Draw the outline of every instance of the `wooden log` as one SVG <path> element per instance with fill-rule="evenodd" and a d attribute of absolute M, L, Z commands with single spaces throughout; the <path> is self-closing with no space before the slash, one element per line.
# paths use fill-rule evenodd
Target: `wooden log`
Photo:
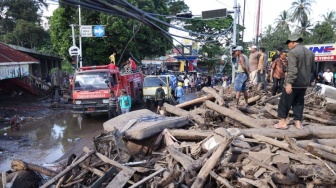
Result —
<path fill-rule="evenodd" d="M 202 90 L 203 91 L 206 93 L 207 93 L 213 96 L 216 100 L 216 102 L 217 102 L 219 106 L 223 106 L 225 104 L 224 100 L 213 88 L 207 87 L 203 87 Z"/>
<path fill-rule="evenodd" d="M 194 188 L 202 188 L 208 176 L 212 170 L 217 164 L 220 158 L 227 147 L 237 136 L 233 136 L 235 137 L 231 137 L 225 141 L 220 144 L 216 150 L 206 162 L 202 167 L 195 180 L 191 187 Z"/>
<path fill-rule="evenodd" d="M 226 187 L 229 188 L 233 188 L 233 187 L 228 180 L 223 177 L 219 176 L 219 175 L 212 171 L 210 173 L 211 177 L 212 177 L 218 181 Z"/>
<path fill-rule="evenodd" d="M 307 150 L 315 155 L 316 155 L 324 159 L 334 162 L 336 162 L 336 155 L 328 152 L 316 147 L 308 146 L 308 149 Z"/>
<path fill-rule="evenodd" d="M 273 172 L 279 172 L 280 174 L 280 171 L 276 168 L 272 166 L 265 164 L 259 161 L 253 157 L 248 155 L 247 158 L 251 160 L 251 162 L 259 166 L 267 169 Z"/>
<path fill-rule="evenodd" d="M 203 118 L 199 115 L 193 112 L 189 112 L 187 111 L 172 105 L 168 104 L 169 103 L 164 103 L 165 110 L 170 113 L 178 116 L 184 117 L 188 117 L 192 119 L 198 123 L 201 124 L 205 124 L 204 118 Z"/>
<path fill-rule="evenodd" d="M 281 93 L 277 94 L 277 95 L 267 98 L 260 103 L 263 104 L 264 104 L 268 102 L 269 101 L 281 96 Z"/>
<path fill-rule="evenodd" d="M 323 126 L 323 130 L 321 127 L 313 125 L 307 125 L 303 127 L 305 128 L 301 130 L 294 127 L 290 127 L 286 130 L 282 130 L 276 129 L 273 127 L 258 128 L 242 129 L 240 130 L 243 135 L 249 137 L 250 137 L 254 134 L 257 134 L 269 137 L 275 137 L 280 138 L 285 136 L 285 135 L 292 138 L 305 138 L 310 137 L 313 135 L 315 136 L 313 137 L 328 139 L 336 138 L 335 131 L 336 133 L 336 126 Z"/>
<path fill-rule="evenodd" d="M 181 140 L 198 141 L 200 141 L 212 135 L 213 135 L 213 131 L 207 130 L 194 130 L 176 129 L 170 129 L 172 130 L 168 130 L 170 134 L 176 138 L 176 139 Z"/>
<path fill-rule="evenodd" d="M 181 171 L 177 170 L 172 171 L 174 172 L 168 173 L 170 174 L 166 177 L 168 178 L 165 178 L 161 179 L 161 180 L 158 185 L 158 187 L 165 187 L 170 184 L 170 183 L 174 181 L 174 179 L 175 179 L 181 175 Z"/>
<path fill-rule="evenodd" d="M 145 178 L 144 178 L 138 182 L 137 182 L 131 186 L 129 187 L 131 188 L 135 188 L 150 180 L 152 178 L 164 171 L 167 169 L 164 168 L 162 168 L 158 170 L 157 171 L 150 175 Z"/>
<path fill-rule="evenodd" d="M 256 95 L 258 96 L 254 96 L 250 98 L 248 98 L 248 104 L 258 101 L 261 97 L 260 95 Z M 244 105 L 245 103 L 245 101 L 240 101 L 239 105 Z"/>
<path fill-rule="evenodd" d="M 288 143 L 281 141 L 276 140 L 265 136 L 254 134 L 253 133 L 252 138 L 254 138 L 260 142 L 264 142 L 281 148 L 293 153 L 299 153 L 299 152 L 293 149 Z"/>
<path fill-rule="evenodd" d="M 167 149 L 170 155 L 177 161 L 181 164 L 186 171 L 190 171 L 194 169 L 195 168 L 194 163 L 195 165 L 195 161 L 189 156 L 181 152 L 180 152 L 171 146 L 167 146 Z"/>
<path fill-rule="evenodd" d="M 287 185 L 297 185 L 298 181 L 299 183 L 299 178 L 294 174 L 289 171 L 288 172 L 287 170 L 286 175 L 284 175 L 280 173 L 271 173 L 272 180 L 276 183 L 278 184 Z"/>
<path fill-rule="evenodd" d="M 265 106 L 265 108 L 264 108 L 266 112 L 267 112 L 274 117 L 278 118 L 276 117 L 278 117 L 277 111 L 275 111 L 272 107 L 272 105 L 267 103 Z"/>
<path fill-rule="evenodd" d="M 254 107 L 250 106 L 238 106 L 238 109 L 242 112 L 252 114 L 257 114 L 261 112 L 260 110 Z"/>
<path fill-rule="evenodd" d="M 207 107 L 215 111 L 239 122 L 240 123 L 241 123 L 248 127 L 255 128 L 260 127 L 264 127 L 270 124 L 270 121 L 258 120 L 242 114 L 238 114 L 234 111 L 225 107 L 220 106 L 210 101 L 205 101 L 204 103 L 206 107 Z"/>
<path fill-rule="evenodd" d="M 294 174 L 299 177 L 303 177 L 307 178 L 316 177 L 322 180 L 326 184 L 324 185 L 330 184 L 334 185 L 336 183 L 335 180 L 334 176 L 328 169 L 315 165 L 305 165 L 295 164 L 291 164 L 291 169 Z"/>
<path fill-rule="evenodd" d="M 57 172 L 54 171 L 41 166 L 29 163 L 27 163 L 21 160 L 13 160 L 11 163 L 11 167 L 12 169 L 17 171 L 24 170 L 29 170 L 34 171 L 47 176 L 53 177 L 57 175 Z"/>
<path fill-rule="evenodd" d="M 296 142 L 299 147 L 304 148 L 308 146 L 308 144 L 312 143 L 316 143 L 327 146 L 334 148 L 336 148 L 336 139 L 311 139 L 309 140 L 297 140 Z"/>
<path fill-rule="evenodd" d="M 332 154 L 336 155 L 336 148 L 334 148 L 327 146 L 316 143 L 315 143 L 312 142 L 307 145 L 310 147 L 317 148 L 323 150 Z"/>
<path fill-rule="evenodd" d="M 334 114 L 336 114 L 336 104 L 331 103 L 327 103 L 329 104 L 326 104 L 326 108 L 327 112 Z"/>
<path fill-rule="evenodd" d="M 203 102 L 207 100 L 210 100 L 214 98 L 212 95 L 208 95 L 195 99 L 191 100 L 177 105 L 174 107 L 183 108 L 189 106 L 198 104 Z"/>
<path fill-rule="evenodd" d="M 87 159 L 90 156 L 96 151 L 92 150 L 91 150 L 87 153 L 86 153 L 74 163 L 70 165 L 65 169 L 61 172 L 52 178 L 46 183 L 41 186 L 41 188 L 46 188 L 53 184 L 56 181 L 66 174 L 68 172 L 71 170 L 80 163 Z M 88 148 L 84 148 L 83 150 L 88 150 Z"/>

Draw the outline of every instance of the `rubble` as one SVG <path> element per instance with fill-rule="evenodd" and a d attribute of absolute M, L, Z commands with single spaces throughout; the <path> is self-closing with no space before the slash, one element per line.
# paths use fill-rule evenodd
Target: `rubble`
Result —
<path fill-rule="evenodd" d="M 83 155 L 75 157 L 69 159 L 63 170 L 55 175 L 48 171 L 51 178 L 44 183 L 41 187 L 48 187 L 52 185 L 59 187 L 87 186 L 86 187 L 225 187 L 311 187 L 317 186 L 332 187 L 336 185 L 336 141 L 336 131 L 334 115 L 325 108 L 329 105 L 324 97 L 312 89 L 307 90 L 305 105 L 304 118 L 304 129 L 300 130 L 292 126 L 286 130 L 279 130 L 272 127 L 276 121 L 277 97 L 272 97 L 257 91 L 250 91 L 249 106 L 233 106 L 234 96 L 230 87 L 223 92 L 220 88 L 203 88 L 204 95 L 192 101 L 174 106 L 164 103 L 165 116 L 158 115 L 148 110 L 139 110 L 121 115 L 104 123 L 105 132 L 93 139 L 95 149 L 83 148 Z M 293 124 L 290 117 L 289 124 Z"/>

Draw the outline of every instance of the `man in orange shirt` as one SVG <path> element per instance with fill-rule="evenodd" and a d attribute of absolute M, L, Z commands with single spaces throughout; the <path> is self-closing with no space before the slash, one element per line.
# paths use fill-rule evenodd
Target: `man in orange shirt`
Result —
<path fill-rule="evenodd" d="M 270 78 L 273 82 L 272 93 L 273 96 L 277 94 L 277 92 L 282 92 L 283 83 L 284 83 L 285 74 L 287 66 L 287 61 L 286 56 L 287 58 L 287 53 L 284 51 L 283 51 L 279 53 L 280 57 L 274 60 L 273 64 L 272 65 Z"/>

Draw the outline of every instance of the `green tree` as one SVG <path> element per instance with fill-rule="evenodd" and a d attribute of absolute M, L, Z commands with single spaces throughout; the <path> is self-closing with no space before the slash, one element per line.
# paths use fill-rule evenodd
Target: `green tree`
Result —
<path fill-rule="evenodd" d="M 322 16 L 324 20 L 322 21 L 329 23 L 333 28 L 334 30 L 336 27 L 336 11 L 333 10 L 328 12 L 324 15 L 322 15 Z"/>
<path fill-rule="evenodd" d="M 311 37 L 308 38 L 308 42 L 311 44 L 316 44 L 331 43 L 335 43 L 335 38 L 334 30 L 331 24 L 327 22 L 323 22 L 321 23 L 317 23 L 313 29 L 312 28 L 312 33 Z"/>
<path fill-rule="evenodd" d="M 267 51 L 271 51 L 276 49 L 278 47 L 282 47 L 285 49 L 287 46 L 284 44 L 287 39 L 288 35 L 289 33 L 290 35 L 290 30 L 285 28 L 286 27 L 279 27 L 273 28 L 270 26 L 268 26 L 266 31 L 262 33 L 262 36 L 259 43 L 261 47 L 262 46 L 265 47 Z"/>
<path fill-rule="evenodd" d="M 280 14 L 278 18 L 275 21 L 275 22 L 277 25 L 277 27 L 284 27 L 289 30 L 289 26 L 290 18 L 288 12 L 289 11 L 283 10 Z"/>
<path fill-rule="evenodd" d="M 172 15 L 176 15 L 177 13 L 189 11 L 189 7 L 185 4 L 183 0 L 173 0 L 168 2 L 169 12 Z"/>
<path fill-rule="evenodd" d="M 308 18 L 308 17 L 312 11 L 311 6 L 313 5 L 311 4 L 315 2 L 314 0 L 297 0 L 293 2 L 292 1 L 291 7 L 289 10 L 291 14 L 291 19 L 292 21 L 296 21 L 300 23 L 301 22 Z"/>
<path fill-rule="evenodd" d="M 117 61 L 121 58 L 124 60 L 130 56 L 130 52 L 134 55 L 136 59 L 140 60 L 146 57 L 152 57 L 161 55 L 165 55 L 166 51 L 171 48 L 172 44 L 167 38 L 163 37 L 162 33 L 152 29 L 138 21 L 127 18 L 122 18 L 108 14 L 90 10 L 82 9 L 82 25 L 105 25 L 105 33 L 106 37 L 100 38 L 82 38 L 83 65 L 104 64 L 108 63 L 108 58 L 113 52 L 117 52 Z M 70 24 L 78 23 L 78 13 L 76 7 L 69 7 L 62 5 L 56 10 L 51 18 L 51 24 L 50 29 L 52 42 L 56 50 L 64 57 L 70 58 L 67 51 L 70 46 L 72 45 Z M 148 0 L 138 1 L 134 0 L 129 2 L 144 11 L 164 15 L 168 14 L 168 8 L 166 2 L 158 0 Z M 168 27 L 161 26 L 163 30 L 168 31 Z M 120 55 L 125 49 L 125 54 L 122 58 Z M 78 28 L 75 29 L 78 35 Z"/>

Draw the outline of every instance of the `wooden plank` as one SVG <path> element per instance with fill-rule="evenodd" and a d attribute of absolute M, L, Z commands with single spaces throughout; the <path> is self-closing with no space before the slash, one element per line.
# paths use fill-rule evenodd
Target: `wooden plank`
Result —
<path fill-rule="evenodd" d="M 125 185 L 133 175 L 134 174 L 134 170 L 133 172 L 129 171 L 128 171 L 123 170 L 119 172 L 114 178 L 106 187 L 107 188 L 111 188 L 124 187 Z"/>

